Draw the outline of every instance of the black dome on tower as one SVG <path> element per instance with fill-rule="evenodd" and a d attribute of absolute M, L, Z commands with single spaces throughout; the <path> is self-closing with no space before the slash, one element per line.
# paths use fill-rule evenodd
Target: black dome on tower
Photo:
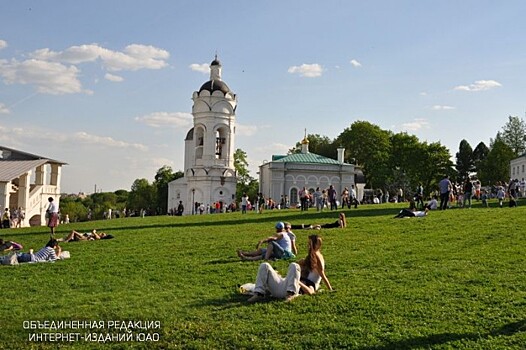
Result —
<path fill-rule="evenodd" d="M 199 90 L 199 92 L 206 90 L 212 93 L 215 91 L 221 91 L 225 94 L 229 92 L 230 92 L 230 90 L 226 83 L 220 80 L 211 80 L 203 84 Z"/>

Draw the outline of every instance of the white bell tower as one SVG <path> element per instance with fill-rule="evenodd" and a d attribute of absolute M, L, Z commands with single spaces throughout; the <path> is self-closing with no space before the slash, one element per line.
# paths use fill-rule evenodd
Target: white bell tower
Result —
<path fill-rule="evenodd" d="M 188 132 L 185 142 L 185 177 L 174 181 L 169 186 L 168 210 L 177 206 L 180 199 L 185 207 L 184 214 L 190 214 L 198 212 L 198 208 L 194 203 L 203 203 L 205 207 L 213 207 L 215 203 L 219 203 L 222 209 L 235 201 L 236 187 L 236 175 L 234 165 L 234 157 L 235 113 L 237 105 L 237 97 L 221 79 L 222 66 L 216 55 L 210 66 L 210 80 L 204 83 L 199 90 L 194 92 L 192 96 L 193 104 L 192 111 L 194 127 Z"/>

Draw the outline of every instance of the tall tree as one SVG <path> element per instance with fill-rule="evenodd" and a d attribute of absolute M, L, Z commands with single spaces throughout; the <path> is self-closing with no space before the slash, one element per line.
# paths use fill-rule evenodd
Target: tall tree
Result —
<path fill-rule="evenodd" d="M 515 156 L 514 152 L 503 140 L 498 134 L 496 139 L 492 141 L 492 146 L 486 158 L 482 163 L 478 175 L 480 182 L 485 185 L 493 185 L 499 182 L 503 183 L 509 181 L 510 167 L 510 162 Z"/>
<path fill-rule="evenodd" d="M 158 170 L 155 176 L 153 184 L 156 188 L 156 214 L 166 214 L 168 205 L 168 184 L 172 181 L 176 179 L 184 176 L 184 172 L 179 171 L 175 174 L 170 166 L 165 165 Z"/>
<path fill-rule="evenodd" d="M 392 191 L 401 187 L 408 196 L 414 192 L 418 183 L 422 180 L 423 163 L 425 159 L 425 149 L 416 136 L 405 133 L 391 134 L 390 141 L 391 146 L 388 167 L 390 170 L 390 176 L 387 180 L 388 188 Z"/>
<path fill-rule="evenodd" d="M 515 156 L 518 156 L 522 154 L 526 151 L 526 122 L 520 118 L 516 116 L 509 116 L 508 121 L 502 129 L 501 137 L 503 142 L 514 152 Z"/>
<path fill-rule="evenodd" d="M 255 198 L 259 189 L 259 184 L 257 180 L 251 177 L 248 168 L 249 164 L 248 163 L 247 156 L 246 152 L 240 149 L 236 149 L 234 153 L 234 165 L 236 172 L 237 176 L 236 195 L 237 200 L 239 201 L 245 192 L 251 198 Z"/>
<path fill-rule="evenodd" d="M 156 204 L 156 187 L 148 182 L 148 180 L 143 178 L 144 179 L 136 179 L 132 185 L 130 193 L 129 192 L 127 207 L 132 210 L 138 211 L 142 209 L 147 210 L 151 210 Z"/>
<path fill-rule="evenodd" d="M 234 151 L 234 167 L 236 172 L 237 178 L 238 183 L 247 184 L 251 179 L 248 168 L 248 163 L 247 156 L 246 152 L 239 148 Z"/>
<path fill-rule="evenodd" d="M 356 121 L 343 131 L 336 139 L 334 143 L 345 147 L 348 152 L 346 159 L 354 158 L 357 164 L 362 166 L 366 177 L 368 186 L 374 188 L 382 187 L 389 175 L 389 170 L 387 164 L 389 158 L 390 142 L 390 132 L 383 130 L 378 126 L 366 121 Z"/>
<path fill-rule="evenodd" d="M 467 140 L 463 139 L 460 143 L 459 150 L 456 154 L 456 168 L 458 175 L 457 182 L 463 183 L 470 175 L 470 173 L 474 171 L 473 149 Z"/>
<path fill-rule="evenodd" d="M 473 155 L 474 171 L 477 172 L 477 177 L 482 163 L 486 158 L 489 152 L 489 148 L 483 143 L 485 142 L 480 142 L 475 148 L 473 151 Z"/>

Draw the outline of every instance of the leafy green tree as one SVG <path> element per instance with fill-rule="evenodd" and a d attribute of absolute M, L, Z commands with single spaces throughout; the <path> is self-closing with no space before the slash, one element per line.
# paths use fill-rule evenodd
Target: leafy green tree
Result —
<path fill-rule="evenodd" d="M 236 149 L 234 153 L 234 165 L 236 172 L 237 178 L 236 191 L 236 195 L 237 201 L 240 201 L 243 193 L 247 193 L 250 198 L 255 198 L 259 189 L 259 184 L 257 180 L 251 177 L 248 168 L 249 165 L 247 160 L 247 156 L 246 152 L 240 149 Z"/>
<path fill-rule="evenodd" d="M 142 209 L 146 210 L 149 209 L 151 210 L 156 204 L 157 190 L 154 184 L 150 184 L 147 179 L 136 179 L 132 185 L 130 193 L 129 192 L 127 207 L 131 210 L 139 211 Z"/>
<path fill-rule="evenodd" d="M 391 146 L 390 151 L 390 159 L 388 165 L 390 171 L 390 175 L 386 183 L 386 187 L 392 191 L 402 187 L 406 196 L 412 196 L 420 182 L 424 188 L 425 194 L 428 194 L 435 189 L 437 183 L 446 173 L 450 176 L 452 167 L 451 156 L 448 149 L 439 143 L 432 143 L 420 142 L 416 136 L 405 133 L 399 133 L 391 136 L 390 139 Z"/>
<path fill-rule="evenodd" d="M 458 174 L 457 181 L 463 183 L 470 175 L 475 169 L 474 164 L 473 154 L 473 150 L 470 144 L 464 138 L 460 143 L 459 150 L 456 154 L 456 169 Z"/>
<path fill-rule="evenodd" d="M 172 181 L 184 176 L 184 173 L 180 171 L 174 173 L 170 166 L 165 165 L 158 170 L 155 176 L 153 185 L 156 189 L 156 214 L 166 214 L 168 207 L 168 184 Z"/>
<path fill-rule="evenodd" d="M 234 166 L 236 173 L 238 183 L 248 184 L 252 178 L 249 173 L 248 166 L 247 156 L 246 152 L 239 148 L 234 151 Z"/>
<path fill-rule="evenodd" d="M 392 191 L 402 188 L 407 196 L 412 196 L 417 187 L 421 182 L 423 186 L 427 175 L 426 161 L 429 156 L 426 143 L 421 143 L 416 136 L 405 133 L 399 133 L 391 136 L 390 139 L 391 146 L 390 151 L 390 159 L 388 165 L 391 175 L 387 180 L 386 187 Z M 424 187 L 427 192 L 428 188 Z"/>
<path fill-rule="evenodd" d="M 88 208 L 83 204 L 81 199 L 77 197 L 75 198 L 66 197 L 61 199 L 60 204 L 60 212 L 63 219 L 67 213 L 68 217 L 69 215 L 70 222 L 86 221 L 87 217 Z"/>
<path fill-rule="evenodd" d="M 504 141 L 498 134 L 495 140 L 493 140 L 490 150 L 486 158 L 482 163 L 478 175 L 480 182 L 485 185 L 493 185 L 499 182 L 503 183 L 509 180 L 510 167 L 509 163 L 515 157 L 515 153 Z"/>
<path fill-rule="evenodd" d="M 354 158 L 356 164 L 362 166 L 365 175 L 367 179 L 367 185 L 371 188 L 382 188 L 389 176 L 390 171 L 388 167 L 388 163 L 390 150 L 390 132 L 383 130 L 378 126 L 366 121 L 356 121 L 343 131 L 336 139 L 334 143 L 345 147 L 348 152 L 345 158 L 346 160 Z"/>
<path fill-rule="evenodd" d="M 509 116 L 508 121 L 502 129 L 501 137 L 503 142 L 512 150 L 515 156 L 518 156 L 524 153 L 526 149 L 526 122 L 522 119 L 516 116 Z"/>
<path fill-rule="evenodd" d="M 473 151 L 473 155 L 472 157 L 474 166 L 474 170 L 477 174 L 477 178 L 482 163 L 486 158 L 489 152 L 489 148 L 482 142 L 480 142 L 475 148 Z"/>

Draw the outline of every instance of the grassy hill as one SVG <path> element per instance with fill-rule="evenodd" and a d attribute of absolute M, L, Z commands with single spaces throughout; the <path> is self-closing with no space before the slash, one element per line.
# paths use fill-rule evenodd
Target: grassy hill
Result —
<path fill-rule="evenodd" d="M 115 240 L 65 243 L 62 247 L 71 252 L 71 259 L 54 263 L 1 266 L 2 304 L 0 318 L 0 349 L 106 348 L 119 349 L 280 349 L 524 349 L 526 345 L 526 205 L 515 208 L 478 207 L 435 212 L 424 218 L 392 219 L 402 205 L 386 204 L 347 210 L 348 228 L 315 231 L 323 236 L 327 275 L 336 291 L 298 298 L 291 303 L 273 301 L 252 305 L 246 303 L 247 297 L 239 294 L 237 285 L 254 281 L 259 262 L 240 262 L 235 253 L 236 248 L 252 249 L 260 238 L 272 235 L 275 221 L 289 221 L 293 223 L 322 223 L 335 221 L 338 213 L 288 210 L 242 215 L 238 213 L 180 217 L 129 218 L 58 226 L 58 236 L 65 236 L 70 230 L 87 231 L 93 228 L 115 235 Z M 1 237 L 38 249 L 47 241 L 48 228 L 39 228 L 0 230 Z M 305 256 L 308 230 L 296 230 L 300 257 Z M 271 262 L 275 268 L 285 274 L 288 262 Z"/>

